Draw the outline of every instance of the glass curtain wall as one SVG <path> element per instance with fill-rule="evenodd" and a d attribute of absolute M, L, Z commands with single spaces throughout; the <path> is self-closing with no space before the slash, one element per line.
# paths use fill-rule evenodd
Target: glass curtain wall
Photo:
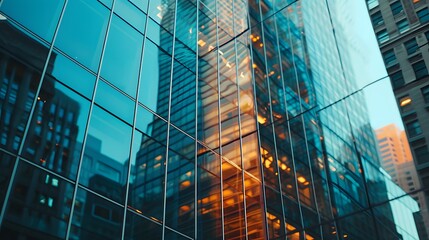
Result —
<path fill-rule="evenodd" d="M 418 207 L 408 196 L 403 197 L 382 171 L 361 94 L 350 95 L 355 89 L 347 64 L 347 55 L 341 44 L 345 39 L 335 33 L 330 1 L 160 0 L 141 1 L 133 0 L 2 0 L 0 4 L 0 208 L 0 237 L 7 239 L 310 239 L 415 239 L 415 228 L 399 226 L 397 220 L 405 215 L 407 220 Z"/>

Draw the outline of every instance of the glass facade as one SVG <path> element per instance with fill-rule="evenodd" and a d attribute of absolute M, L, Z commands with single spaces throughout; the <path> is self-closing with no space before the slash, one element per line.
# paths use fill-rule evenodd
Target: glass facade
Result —
<path fill-rule="evenodd" d="M 361 92 L 357 92 L 348 64 L 348 55 L 343 35 L 334 31 L 340 23 L 334 1 L 156 0 L 45 0 L 36 2 L 28 0 L 2 0 L 0 4 L 0 165 L 0 238 L 9 239 L 331 239 L 415 239 L 415 228 L 399 226 L 417 210 L 415 201 L 393 186 L 391 181 L 381 169 L 373 133 L 368 121 Z"/>

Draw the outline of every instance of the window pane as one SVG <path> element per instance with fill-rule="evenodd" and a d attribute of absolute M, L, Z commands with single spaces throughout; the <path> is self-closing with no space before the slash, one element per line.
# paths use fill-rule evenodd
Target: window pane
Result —
<path fill-rule="evenodd" d="M 424 23 L 429 22 L 429 10 L 426 8 L 423 9 L 417 12 L 417 16 L 418 16 L 421 23 Z"/>
<path fill-rule="evenodd" d="M 375 27 L 384 23 L 382 15 L 380 11 L 379 11 L 375 13 L 371 16 L 372 23 L 374 26 Z"/>
<path fill-rule="evenodd" d="M 412 64 L 413 69 L 415 73 L 416 79 L 419 79 L 423 77 L 428 75 L 428 71 L 426 67 L 425 62 L 423 60 L 416 63 Z"/>
<path fill-rule="evenodd" d="M 110 82 L 123 91 L 133 97 L 136 97 L 136 91 L 140 61 L 143 39 L 143 35 L 138 32 L 120 18 L 114 15 L 112 21 L 107 41 L 105 53 L 102 66 L 101 75 Z"/>
<path fill-rule="evenodd" d="M 405 42 L 404 43 L 405 49 L 406 47 L 407 52 L 409 55 L 415 53 L 419 48 L 419 47 L 415 38 L 412 39 Z"/>
<path fill-rule="evenodd" d="M 403 9 L 402 5 L 400 1 L 398 1 L 392 4 L 391 5 L 392 14 L 395 15 L 400 13 L 404 10 Z"/>
<path fill-rule="evenodd" d="M 402 33 L 408 30 L 409 28 L 408 21 L 405 19 L 402 20 L 397 23 L 398 30 L 401 34 Z"/>
<path fill-rule="evenodd" d="M 1 125 L 1 137 L 0 146 L 5 149 L 12 152 L 17 152 L 20 145 L 26 124 L 29 118 L 29 114 L 36 96 L 36 92 L 40 82 L 41 74 L 47 59 L 48 47 L 23 33 L 21 29 L 18 28 L 6 21 L 1 21 L 0 34 L 0 80 L 1 84 L 0 89 Z M 48 75 L 52 71 L 48 67 L 47 71 Z M 53 57 L 49 64 L 52 64 Z"/>
<path fill-rule="evenodd" d="M 97 1 L 92 1 L 76 0 L 68 2 L 67 6 L 58 34 L 55 45 L 73 58 L 85 65 L 96 73 L 97 71 L 106 30 L 109 14 L 109 10 Z"/>
<path fill-rule="evenodd" d="M 83 139 L 88 115 L 90 102 L 86 99 L 66 87 L 60 83 L 53 80 L 47 76 L 44 80 L 36 105 L 36 107 L 24 146 L 23 156 L 33 162 L 69 178 L 75 179 L 82 146 Z"/>
<path fill-rule="evenodd" d="M 2 151 L 0 151 L 0 207 L 3 207 L 4 199 L 8 185 L 11 179 L 10 180 L 11 175 L 14 165 L 14 159 L 17 157 L 8 154 Z"/>
<path fill-rule="evenodd" d="M 80 176 L 80 183 L 104 195 L 108 196 L 115 201 L 122 203 L 124 202 L 124 189 L 128 171 L 128 162 L 131 140 L 131 127 L 113 116 L 104 111 L 100 107 L 95 106 L 92 113 L 90 126 L 88 132 L 87 141 L 85 147 L 84 156 L 82 164 L 82 173 Z M 111 187 L 106 187 L 102 184 L 107 184 Z"/>
<path fill-rule="evenodd" d="M 387 51 L 382 54 L 383 56 L 384 61 L 386 66 L 388 66 L 395 62 L 396 62 L 396 58 L 395 53 L 393 49 L 391 49 Z"/>
<path fill-rule="evenodd" d="M 392 85 L 393 89 L 396 89 L 404 85 L 404 83 L 405 83 L 403 78 L 402 71 L 397 71 L 399 72 L 396 72 L 390 75 Z"/>
<path fill-rule="evenodd" d="M 28 0 L 6 0 L 1 4 L 0 11 L 4 12 L 4 13 L 35 33 L 45 39 L 47 41 L 51 43 L 55 29 L 58 23 L 59 17 L 65 0 L 42 0 L 38 1 Z"/>
<path fill-rule="evenodd" d="M 408 123 L 406 123 L 406 127 L 407 131 L 409 137 L 414 137 L 422 133 L 419 122 L 416 120 L 413 121 Z"/>
<path fill-rule="evenodd" d="M 157 240 L 162 239 L 162 224 L 151 221 L 137 215 L 130 211 L 128 211 L 126 216 L 126 220 L 125 239 L 136 239 L 153 240 Z"/>
<path fill-rule="evenodd" d="M 429 86 L 425 86 L 427 87 L 423 87 L 421 90 L 423 97 L 423 98 L 425 102 L 425 103 L 429 103 Z"/>
<path fill-rule="evenodd" d="M 93 194 L 79 188 L 77 193 L 74 211 L 72 218 L 72 224 L 70 234 L 70 239 L 110 239 L 114 240 L 121 239 L 123 215 L 124 210 L 120 207 Z M 115 185 L 111 185 L 110 181 L 105 182 L 102 176 L 98 176 L 98 183 L 100 188 L 104 188 L 111 191 L 121 186 Z"/>
<path fill-rule="evenodd" d="M 377 38 L 377 39 L 380 44 L 385 42 L 389 40 L 389 36 L 386 30 L 383 30 L 381 31 L 376 34 Z"/>
<path fill-rule="evenodd" d="M 7 236 L 6 239 L 31 239 L 35 236 L 39 236 L 39 239 L 52 239 L 53 237 L 61 239 L 65 238 L 67 226 L 67 219 L 69 219 L 70 209 L 70 204 L 73 196 L 74 186 L 58 177 L 21 161 L 19 164 L 16 176 L 13 185 L 0 236 L 4 237 Z"/>

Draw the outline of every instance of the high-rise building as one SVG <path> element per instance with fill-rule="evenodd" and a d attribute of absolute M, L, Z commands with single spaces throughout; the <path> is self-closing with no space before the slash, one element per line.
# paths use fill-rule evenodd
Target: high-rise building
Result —
<path fill-rule="evenodd" d="M 367 118 L 361 92 L 355 92 L 355 80 L 350 69 L 345 35 L 337 28 L 344 3 L 339 8 L 334 1 L 157 0 L 146 1 L 127 0 L 2 0 L 0 4 L 0 153 L 0 238 L 7 239 L 309 239 L 418 239 L 411 213 L 417 211 L 415 202 L 408 196 L 403 197 L 382 169 L 373 133 Z"/>
<path fill-rule="evenodd" d="M 428 109 L 429 99 L 429 77 L 428 73 L 429 59 L 429 8 L 427 0 L 398 0 L 394 1 L 384 0 L 367 0 L 368 7 L 374 29 L 392 86 L 408 138 L 411 150 L 414 157 L 414 161 L 421 184 L 422 189 L 426 190 L 425 199 L 427 206 L 429 202 L 429 113 Z"/>
<path fill-rule="evenodd" d="M 418 203 L 423 212 L 416 213 L 416 223 L 420 223 L 417 228 L 419 230 L 419 234 L 422 239 L 427 239 L 427 226 L 429 226 L 429 219 L 426 219 L 428 214 L 424 214 L 427 207 L 424 198 L 424 194 L 422 191 L 418 192 L 421 187 L 416 168 L 413 159 L 405 131 L 400 129 L 395 124 L 390 124 L 376 130 L 376 134 L 382 163 L 382 166 L 391 177 L 394 183 L 401 187 L 403 191 L 411 193 L 416 192 L 411 195 Z M 419 220 L 423 218 L 423 222 Z"/>

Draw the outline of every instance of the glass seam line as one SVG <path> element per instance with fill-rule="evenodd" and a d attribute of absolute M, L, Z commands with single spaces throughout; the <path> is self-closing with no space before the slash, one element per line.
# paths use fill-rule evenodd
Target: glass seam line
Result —
<path fill-rule="evenodd" d="M 222 120 L 221 115 L 222 111 L 221 106 L 221 100 L 220 102 L 221 97 L 220 74 L 220 59 L 219 55 L 220 46 L 218 46 L 219 42 L 219 21 L 217 20 L 219 16 L 219 0 L 215 1 L 216 32 L 216 40 L 217 52 L 216 50 L 217 64 L 216 68 L 217 72 L 217 87 L 218 87 L 217 91 L 218 97 L 217 95 L 218 105 L 218 123 L 219 131 L 218 135 L 219 153 L 219 158 L 218 156 L 220 167 L 220 184 L 221 218 L 221 224 L 222 236 L 222 240 L 225 240 L 225 223 L 224 212 L 225 214 L 224 207 L 224 196 L 223 173 L 223 163 L 222 132 Z"/>
<path fill-rule="evenodd" d="M 199 10 L 198 6 L 200 6 L 200 0 L 196 0 L 196 7 L 195 5 L 196 13 L 196 27 L 195 52 L 196 52 L 195 57 L 196 64 L 195 69 L 195 125 L 195 129 L 194 162 L 194 239 L 198 239 L 198 206 L 198 149 L 198 105 L 199 107 L 198 100 L 199 90 L 198 86 L 199 78 L 199 47 L 198 43 L 199 39 Z"/>
<path fill-rule="evenodd" d="M 240 161 L 242 170 L 241 170 L 242 192 L 243 198 L 244 222 L 244 228 L 245 238 L 248 239 L 248 231 L 247 210 L 246 191 L 245 180 L 245 174 L 243 156 L 243 146 L 241 126 L 241 121 L 240 98 L 240 88 L 238 82 L 239 81 L 238 76 L 238 66 L 237 43 L 237 37 L 239 36 L 237 36 L 233 38 L 234 49 L 235 65 L 235 84 L 237 88 L 237 94 L 236 92 L 237 100 L 238 120 L 238 124 L 240 148 Z M 236 35 L 235 11 L 235 1 L 232 1 L 232 8 L 233 18 L 232 16 L 233 24 L 233 34 Z"/>
<path fill-rule="evenodd" d="M 171 63 L 170 76 L 169 91 L 168 110 L 167 123 L 166 156 L 165 160 L 164 179 L 163 213 L 162 226 L 162 239 L 164 240 L 165 238 L 166 218 L 165 220 L 166 214 L 166 205 L 167 203 L 166 198 L 167 198 L 166 194 L 168 186 L 168 164 L 170 139 L 171 117 L 172 92 L 173 83 L 173 79 L 175 56 L 176 31 L 177 10 L 178 0 L 175 0 L 173 23 L 173 37 L 172 42 Z"/>
<path fill-rule="evenodd" d="M 67 226 L 66 237 L 65 239 L 68 240 L 70 236 L 70 234 L 72 223 L 72 219 L 79 186 L 80 175 L 83 161 L 88 132 L 93 111 L 95 103 L 95 98 L 99 81 L 100 81 L 101 70 L 105 52 L 107 40 L 110 30 L 111 23 L 116 0 L 112 0 L 112 6 L 110 10 L 108 22 L 106 28 L 106 32 L 103 41 L 102 50 L 97 71 L 96 79 L 94 85 L 94 89 L 89 109 L 89 113 L 87 118 L 87 122 L 85 128 L 85 132 L 80 155 L 76 177 L 76 181 L 74 190 L 73 195 L 69 221 Z"/>
<path fill-rule="evenodd" d="M 4 202 L 0 214 L 0 227 L 2 226 L 3 220 L 5 214 L 12 188 L 16 175 L 18 165 L 24 146 L 25 142 L 31 123 L 32 118 L 37 104 L 37 97 L 40 93 L 43 83 L 44 76 L 46 73 L 49 62 L 52 52 L 55 40 L 58 33 L 59 28 L 68 0 L 64 0 L 63 7 L 52 38 L 52 41 L 49 48 L 47 57 L 40 77 L 40 81 L 37 88 L 29 114 L 29 117 L 26 123 L 25 127 L 19 148 L 16 156 L 14 165 L 4 199 Z M 4 2 L 0 2 L 0 6 L 1 4 Z"/>
<path fill-rule="evenodd" d="M 286 92 L 284 84 L 284 76 L 283 72 L 282 59 L 280 49 L 280 44 L 278 30 L 276 14 L 273 16 L 274 20 L 274 26 L 275 36 L 277 47 L 277 51 L 280 70 L 281 82 L 281 90 L 285 91 Z M 277 166 L 279 190 L 281 203 L 282 211 L 282 216 L 284 224 L 284 229 L 283 229 L 285 236 L 287 232 L 286 225 L 286 217 L 285 210 L 283 193 L 282 186 L 281 174 L 280 169 L 277 161 Z M 274 145 L 276 153 L 276 160 L 279 159 L 277 145 L 277 139 L 275 135 L 273 130 L 274 140 Z M 285 94 L 283 100 L 286 107 L 286 96 Z M 287 119 L 287 106 L 285 109 L 286 117 Z M 275 122 L 273 118 L 271 122 Z M 272 107 L 271 110 L 272 112 Z"/>
<path fill-rule="evenodd" d="M 267 88 L 268 94 L 269 106 L 270 122 L 273 122 L 272 100 L 271 93 L 271 86 L 268 71 L 268 62 L 265 36 L 264 25 L 265 19 L 259 25 L 261 30 L 261 34 L 263 45 L 263 49 L 265 73 L 265 80 Z M 276 142 L 275 129 L 275 125 L 270 123 L 272 131 L 272 136 L 274 148 L 274 152 L 275 162 L 277 174 L 277 182 L 281 184 L 278 163 L 278 154 Z M 265 223 L 266 229 L 265 233 L 268 239 L 269 234 L 268 231 L 267 209 L 267 205 L 265 193 L 265 187 L 263 187 L 264 198 L 265 202 L 264 205 L 264 209 Z M 258 5 L 260 18 L 262 19 L 262 7 L 260 2 Z M 261 160 L 259 164 L 260 164 L 262 170 L 264 167 Z M 282 195 L 280 200 L 283 200 Z M 256 108 L 258 108 L 256 101 Z M 262 153 L 260 157 L 262 160 Z M 281 204 L 283 208 L 283 201 Z M 279 185 L 279 189 L 280 187 L 282 185 Z M 282 213 L 284 210 L 282 208 Z M 262 141 L 261 144 L 262 147 Z M 256 89 L 256 84 L 255 87 Z"/>
<path fill-rule="evenodd" d="M 294 149 L 293 145 L 294 145 L 292 137 L 290 133 L 291 133 L 290 121 L 296 117 L 303 115 L 303 113 L 307 112 L 308 111 L 302 112 L 302 110 L 301 109 L 301 113 L 296 116 L 292 118 L 287 117 L 287 123 L 288 129 L 291 148 L 292 161 L 294 170 L 295 190 L 297 198 L 297 202 L 299 210 L 300 216 L 301 227 L 304 234 L 305 236 L 304 224 L 304 220 L 303 216 L 302 207 L 299 191 L 299 185 L 297 179 L 297 173 L 296 169 Z M 298 88 L 298 79 L 297 66 L 295 61 L 295 57 L 292 57 L 292 61 L 294 70 L 295 79 L 295 83 Z M 293 53 L 295 52 L 294 47 L 294 46 L 291 39 L 289 39 L 290 45 L 291 45 L 291 49 Z M 288 20 L 288 32 L 289 36 L 292 36 L 291 29 L 290 25 Z M 300 105 L 301 107 L 301 96 L 298 96 Z M 285 93 L 284 92 L 286 98 L 287 96 L 286 91 Z M 297 2 L 296 0 L 294 3 Z"/>
<path fill-rule="evenodd" d="M 143 34 L 142 46 L 140 55 L 139 68 L 137 79 L 137 83 L 134 108 L 132 129 L 130 145 L 129 152 L 129 158 L 127 175 L 126 180 L 125 198 L 123 215 L 121 239 L 125 239 L 125 236 L 128 204 L 129 192 L 131 173 L 132 162 L 133 154 L 134 149 L 133 149 L 135 138 L 134 139 L 136 128 L 137 115 L 139 103 L 139 98 L 141 79 L 142 70 L 143 66 L 145 46 L 147 37 L 147 33 L 148 17 L 149 14 L 148 9 L 150 2 L 149 0 L 148 5 L 146 9 L 146 19 Z"/>

